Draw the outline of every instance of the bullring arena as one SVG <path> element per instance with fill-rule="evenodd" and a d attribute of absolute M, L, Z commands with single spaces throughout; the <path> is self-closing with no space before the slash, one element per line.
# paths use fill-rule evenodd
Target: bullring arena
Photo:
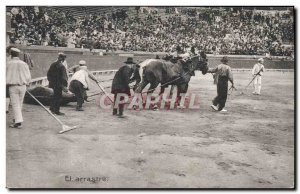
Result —
<path fill-rule="evenodd" d="M 12 129 L 7 127 L 6 133 L 7 151 L 7 187 L 12 188 L 294 188 L 294 94 L 295 86 L 294 61 L 275 59 L 265 61 L 266 70 L 263 80 L 262 96 L 252 95 L 252 84 L 247 90 L 243 90 L 251 79 L 250 70 L 258 59 L 253 56 L 229 56 L 237 90 L 232 92 L 226 105 L 227 113 L 213 112 L 210 107 L 211 101 L 216 96 L 216 88 L 211 74 L 202 75 L 200 71 L 191 79 L 189 91 L 197 94 L 200 99 L 200 109 L 194 110 L 181 109 L 152 111 L 153 110 L 126 110 L 125 113 L 128 117 L 121 119 L 111 116 L 111 110 L 103 110 L 97 105 L 100 95 L 91 97 L 89 102 L 85 103 L 83 112 L 74 111 L 77 103 L 71 103 L 61 108 L 66 115 L 59 118 L 66 124 L 79 126 L 78 128 L 62 134 L 57 134 L 62 128 L 41 106 L 24 104 L 23 110 L 24 122 L 22 129 Z M 96 74 L 99 80 L 109 80 L 101 83 L 109 93 L 111 82 L 115 70 L 122 66 L 128 55 L 120 53 L 115 53 L 103 56 L 93 55 L 86 49 L 61 49 L 66 53 L 69 66 L 77 64 L 79 60 L 86 60 L 90 70 L 108 72 Z M 44 80 L 40 77 L 45 76 L 50 64 L 55 61 L 60 48 L 53 49 L 32 46 L 20 48 L 31 54 L 35 65 L 31 73 L 34 80 Z M 134 59 L 141 62 L 156 55 L 135 52 Z M 221 56 L 208 55 L 209 67 L 214 67 L 219 63 Z M 99 92 L 99 88 L 93 82 L 93 86 L 87 93 L 92 94 Z M 7 126 L 12 122 L 11 110 L 7 115 Z M 44 81 L 36 81 L 35 84 L 45 84 Z"/>

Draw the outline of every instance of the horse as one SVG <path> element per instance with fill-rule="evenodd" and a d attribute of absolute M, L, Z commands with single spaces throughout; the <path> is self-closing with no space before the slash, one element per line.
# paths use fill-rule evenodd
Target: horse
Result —
<path fill-rule="evenodd" d="M 160 83 L 161 85 L 161 89 L 159 95 L 163 94 L 166 87 L 170 85 L 176 85 L 178 89 L 177 90 L 177 102 L 179 102 L 181 97 L 180 96 L 181 93 L 186 93 L 188 89 L 188 85 L 191 77 L 195 75 L 195 70 L 201 70 L 203 75 L 207 73 L 208 68 L 208 64 L 205 52 L 200 54 L 201 55 L 197 55 L 184 59 L 180 59 L 174 63 L 162 60 L 156 59 L 147 59 L 147 64 L 143 67 L 143 74 L 140 82 L 135 90 L 136 93 L 142 93 L 142 91 L 150 82 L 150 87 L 146 94 L 151 94 Z"/>

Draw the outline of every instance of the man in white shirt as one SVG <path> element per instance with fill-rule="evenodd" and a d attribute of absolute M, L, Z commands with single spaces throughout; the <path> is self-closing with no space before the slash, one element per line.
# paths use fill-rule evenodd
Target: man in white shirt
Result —
<path fill-rule="evenodd" d="M 265 70 L 265 69 L 263 64 L 264 60 L 263 58 L 259 58 L 258 61 L 259 62 L 255 64 L 252 70 L 252 75 L 257 77 L 254 78 L 254 88 L 253 95 L 260 95 L 261 93 L 262 77 L 263 73 Z"/>
<path fill-rule="evenodd" d="M 9 88 L 6 84 L 6 113 L 10 112 L 9 111 L 10 100 L 9 93 Z M 6 63 L 11 60 L 11 56 L 10 52 L 11 48 L 12 48 L 14 47 L 10 46 L 6 48 Z"/>
<path fill-rule="evenodd" d="M 7 62 L 6 71 L 6 84 L 8 88 L 11 101 L 12 108 L 14 116 L 14 123 L 9 127 L 16 128 L 21 128 L 22 126 L 23 119 L 22 114 L 22 109 L 23 101 L 26 91 L 26 85 L 28 85 L 29 84 L 31 80 L 31 76 L 28 64 L 19 59 L 20 50 L 16 48 L 11 48 L 10 50 L 11 54 L 11 58 L 12 59 Z"/>
<path fill-rule="evenodd" d="M 80 66 L 79 66 L 77 71 L 75 72 L 71 78 L 71 80 L 69 88 L 70 91 L 75 94 L 77 100 L 77 104 L 76 111 L 83 111 L 82 106 L 83 103 L 86 98 L 86 90 L 88 90 L 90 85 L 89 77 L 89 73 L 87 68 L 86 63 L 83 59 L 79 63 Z"/>

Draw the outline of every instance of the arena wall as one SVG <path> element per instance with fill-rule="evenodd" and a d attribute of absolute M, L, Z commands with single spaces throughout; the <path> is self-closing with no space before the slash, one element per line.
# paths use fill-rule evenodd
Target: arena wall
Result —
<path fill-rule="evenodd" d="M 157 55 L 161 57 L 167 53 L 156 52 L 158 53 L 138 52 L 125 52 L 123 51 L 104 53 L 103 56 L 100 55 L 101 51 L 97 50 L 91 51 L 87 49 L 69 48 L 60 47 L 56 48 L 52 47 L 36 46 L 30 46 L 26 47 L 18 45 L 15 45 L 20 49 L 29 53 L 34 61 L 34 67 L 31 71 L 33 78 L 36 78 L 45 76 L 50 64 L 56 60 L 58 52 L 65 52 L 67 55 L 67 62 L 69 67 L 75 65 L 81 60 L 86 60 L 88 65 L 89 69 L 94 71 L 113 70 L 117 69 L 123 65 L 126 60 L 128 56 L 133 56 L 137 63 L 149 58 L 155 58 Z M 235 69 L 251 69 L 257 60 L 260 56 L 251 56 L 231 55 L 227 57 L 229 57 L 230 61 L 230 66 Z M 268 69 L 294 69 L 294 60 L 287 60 L 281 57 L 275 57 L 271 60 L 265 59 L 265 67 Z M 222 55 L 208 55 L 209 65 L 211 67 L 215 67 L 218 63 L 219 65 Z"/>

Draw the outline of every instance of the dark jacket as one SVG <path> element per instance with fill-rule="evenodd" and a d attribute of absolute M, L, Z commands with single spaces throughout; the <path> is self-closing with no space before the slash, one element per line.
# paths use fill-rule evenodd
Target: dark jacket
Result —
<path fill-rule="evenodd" d="M 134 72 L 134 68 L 131 67 L 133 66 L 127 65 L 123 66 L 116 72 L 116 73 L 113 80 L 112 84 L 112 88 L 111 93 L 115 94 L 120 93 L 125 93 L 129 95 L 130 95 L 130 89 L 129 84 L 132 79 L 130 79 Z"/>
<path fill-rule="evenodd" d="M 60 88 L 67 87 L 68 83 L 68 78 L 65 67 L 64 66 L 61 61 L 57 61 L 53 63 L 52 63 L 47 73 L 47 78 L 49 82 L 49 87 L 52 88 Z"/>

